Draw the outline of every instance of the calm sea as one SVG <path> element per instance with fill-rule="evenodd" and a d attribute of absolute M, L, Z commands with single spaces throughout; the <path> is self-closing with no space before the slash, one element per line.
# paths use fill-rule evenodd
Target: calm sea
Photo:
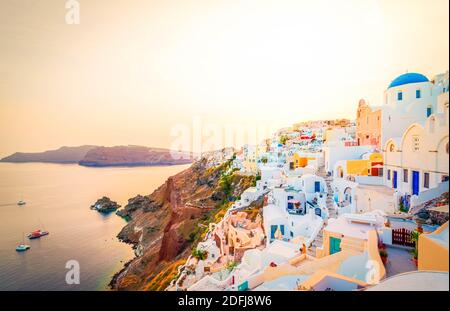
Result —
<path fill-rule="evenodd" d="M 125 224 L 124 220 L 112 213 L 106 216 L 90 209 L 90 205 L 103 195 L 108 196 L 123 206 L 129 198 L 139 194 L 149 194 L 171 176 L 187 168 L 189 165 L 158 167 L 110 168 L 88 168 L 76 165 L 67 165 L 32 163 L 19 164 L 0 163 L 0 269 L 0 290 L 105 290 L 112 276 L 121 269 L 124 263 L 134 257 L 130 245 L 119 242 L 116 236 Z M 66 263 L 70 260 L 77 260 L 80 265 L 80 285 L 66 285 Z M 23 235 L 37 229 L 46 229 L 50 235 L 34 240 L 28 240 L 25 236 L 25 243 L 30 245 L 31 249 L 22 253 L 15 252 L 15 247 L 23 241 Z M 23 206 L 16 205 L 20 199 L 28 203 Z"/>

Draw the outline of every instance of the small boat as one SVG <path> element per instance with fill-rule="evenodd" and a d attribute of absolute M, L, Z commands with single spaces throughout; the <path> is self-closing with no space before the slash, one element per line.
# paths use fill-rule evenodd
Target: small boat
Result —
<path fill-rule="evenodd" d="M 21 244 L 17 246 L 16 249 L 17 252 L 22 252 L 26 251 L 30 249 L 30 246 L 25 244 Z"/>
<path fill-rule="evenodd" d="M 21 200 L 19 201 L 18 201 L 17 205 L 21 206 L 26 204 L 26 202 L 22 200 Z"/>
<path fill-rule="evenodd" d="M 44 231 L 39 229 L 34 231 L 30 233 L 29 233 L 27 237 L 30 239 L 36 239 L 41 237 L 44 236 L 48 235 L 49 233 L 48 231 Z"/>
<path fill-rule="evenodd" d="M 22 252 L 26 251 L 30 249 L 30 246 L 25 244 L 24 241 L 24 235 L 22 232 L 22 243 L 17 246 L 16 249 L 17 252 Z"/>

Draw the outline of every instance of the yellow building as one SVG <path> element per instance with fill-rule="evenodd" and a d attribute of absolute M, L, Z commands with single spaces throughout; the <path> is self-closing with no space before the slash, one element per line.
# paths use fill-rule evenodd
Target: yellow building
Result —
<path fill-rule="evenodd" d="M 383 158 L 382 154 L 378 153 L 371 153 L 368 159 L 347 160 L 347 175 L 364 176 L 380 176 L 380 168 L 383 163 Z"/>
<path fill-rule="evenodd" d="M 449 222 L 448 221 L 433 232 L 428 234 L 424 233 L 419 236 L 418 247 L 418 270 L 441 271 L 449 271 L 449 250 L 448 246 L 449 236 L 449 231 L 448 226 Z"/>
<path fill-rule="evenodd" d="M 316 158 L 312 157 L 308 157 L 299 155 L 298 153 L 294 153 L 289 159 L 288 161 L 289 163 L 289 169 L 294 170 L 298 168 L 303 168 L 307 166 L 308 165 L 308 161 L 312 160 L 316 160 Z"/>

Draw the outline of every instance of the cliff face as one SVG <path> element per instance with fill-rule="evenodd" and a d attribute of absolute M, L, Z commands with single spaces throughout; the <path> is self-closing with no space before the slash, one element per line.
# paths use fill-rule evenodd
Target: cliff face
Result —
<path fill-rule="evenodd" d="M 159 148 L 151 148 L 140 146 L 116 146 L 112 147 L 99 147 L 89 150 L 84 157 L 79 163 L 80 165 L 89 166 L 131 166 L 154 165 L 165 165 L 184 164 L 191 163 L 192 161 L 189 153 L 180 153 L 173 157 L 171 150 Z"/>
<path fill-rule="evenodd" d="M 192 248 L 206 233 L 207 225 L 224 210 L 224 206 L 228 206 L 227 199 L 234 196 L 238 196 L 253 183 L 254 178 L 250 176 L 242 176 L 234 173 L 230 174 L 231 185 L 233 190 L 230 194 L 222 185 L 223 173 L 229 170 L 229 161 L 217 166 L 212 165 L 204 158 L 194 163 L 188 169 L 170 178 L 144 200 L 138 198 L 139 204 L 133 204 L 134 198 L 129 200 L 132 204 L 127 205 L 124 211 L 131 219 L 119 234 L 120 239 L 134 245 L 137 257 L 130 262 L 120 273 L 116 275 L 111 284 L 114 289 L 123 290 L 163 290 L 177 273 L 176 267 L 184 262 L 191 252 Z"/>

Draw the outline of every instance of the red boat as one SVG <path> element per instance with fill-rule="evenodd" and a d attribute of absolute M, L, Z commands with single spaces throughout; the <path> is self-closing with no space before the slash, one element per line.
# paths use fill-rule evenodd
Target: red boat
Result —
<path fill-rule="evenodd" d="M 28 233 L 28 238 L 31 239 L 36 239 L 49 234 L 49 232 L 47 231 L 43 231 L 39 229 L 34 231 L 29 234 Z"/>

